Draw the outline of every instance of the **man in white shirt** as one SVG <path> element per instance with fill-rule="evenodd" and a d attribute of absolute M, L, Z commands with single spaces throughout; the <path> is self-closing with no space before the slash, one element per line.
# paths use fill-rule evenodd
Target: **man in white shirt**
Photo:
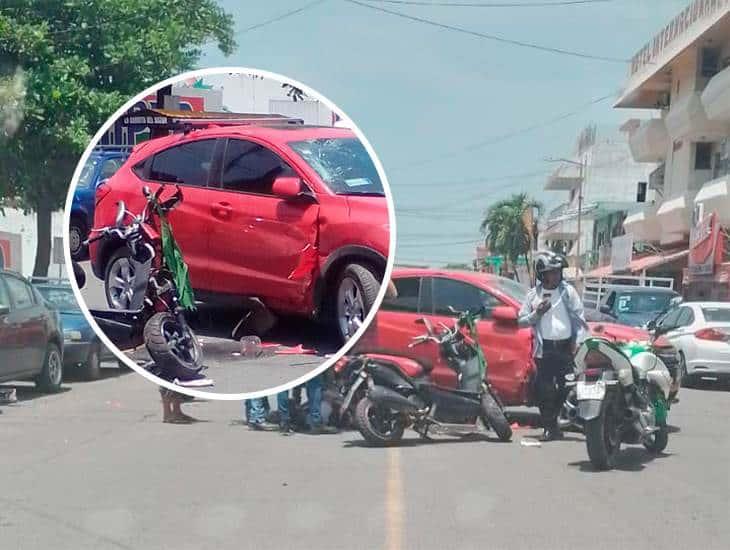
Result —
<path fill-rule="evenodd" d="M 541 414 L 544 429 L 543 440 L 548 441 L 562 438 L 562 434 L 558 426 L 557 418 L 567 394 L 565 390 L 565 375 L 573 370 L 573 356 L 576 345 L 588 335 L 588 327 L 584 318 L 582 302 L 575 288 L 563 280 L 562 271 L 568 264 L 562 256 L 549 252 L 540 252 L 536 258 L 535 266 L 538 282 L 536 286 L 529 291 L 519 315 L 520 325 L 532 327 L 534 336 L 534 354 L 537 367 L 536 386 L 536 395 Z"/>

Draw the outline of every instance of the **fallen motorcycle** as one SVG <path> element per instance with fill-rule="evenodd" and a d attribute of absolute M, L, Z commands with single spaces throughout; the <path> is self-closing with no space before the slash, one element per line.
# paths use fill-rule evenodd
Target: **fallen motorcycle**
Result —
<path fill-rule="evenodd" d="M 119 291 L 124 293 L 129 309 L 91 310 L 92 315 L 105 333 L 121 349 L 136 347 L 144 343 L 152 360 L 149 369 L 162 378 L 190 387 L 213 385 L 200 373 L 204 369 L 201 346 L 186 319 L 185 312 L 196 308 L 185 262 L 172 234 L 166 215 L 183 201 L 183 193 L 177 185 L 174 194 L 165 200 L 160 200 L 166 186 L 162 185 L 154 194 L 146 186 L 141 190 L 147 202 L 139 215 L 127 211 L 125 202 L 119 201 L 115 225 L 94 229 L 86 244 L 102 239 L 113 239 L 124 244 L 128 251 L 128 270 L 132 273 L 131 284 L 127 284 Z"/>
<path fill-rule="evenodd" d="M 620 346 L 601 338 L 589 338 L 579 346 L 575 359 L 576 373 L 566 377 L 566 386 L 574 390 L 574 403 L 567 402 L 569 420 L 579 426 L 585 433 L 587 450 L 591 463 L 598 469 L 604 470 L 613 468 L 622 443 L 644 445 L 646 449 L 654 453 L 662 452 L 668 444 L 668 431 L 667 420 L 672 379 L 668 369 L 647 343 L 632 342 Z"/>
<path fill-rule="evenodd" d="M 441 324 L 442 330 L 437 334 L 427 318 L 419 320 L 426 326 L 427 333 L 414 339 L 410 347 L 432 342 L 438 345 L 449 366 L 457 372 L 458 389 L 445 388 L 432 383 L 428 378 L 429 365 L 422 361 L 402 355 L 387 353 L 364 353 L 348 359 L 345 365 L 340 367 L 340 376 L 346 380 L 341 391 L 346 393 L 340 409 L 340 414 L 346 414 L 354 402 L 354 422 L 364 439 L 372 444 L 383 445 L 400 441 L 406 427 L 411 426 L 424 440 L 433 435 L 465 436 L 481 431 L 480 420 L 485 428 L 494 430 L 501 441 L 510 441 L 512 430 L 500 404 L 487 381 L 486 362 L 476 336 L 475 320 L 479 316 L 464 312 L 454 312 L 458 316 L 452 328 Z"/>

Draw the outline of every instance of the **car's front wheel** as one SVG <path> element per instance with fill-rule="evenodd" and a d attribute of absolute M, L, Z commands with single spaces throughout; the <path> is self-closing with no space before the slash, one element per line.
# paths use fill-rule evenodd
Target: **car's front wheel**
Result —
<path fill-rule="evenodd" d="M 343 342 L 353 336 L 364 320 L 370 310 L 373 306 L 380 288 L 380 283 L 371 269 L 361 264 L 353 263 L 345 267 L 337 281 L 335 295 L 335 317 L 338 333 Z"/>
<path fill-rule="evenodd" d="M 38 388 L 42 391 L 48 393 L 54 393 L 60 391 L 63 375 L 63 367 L 61 351 L 56 344 L 51 343 L 48 346 L 41 373 L 38 376 L 35 381 Z"/>

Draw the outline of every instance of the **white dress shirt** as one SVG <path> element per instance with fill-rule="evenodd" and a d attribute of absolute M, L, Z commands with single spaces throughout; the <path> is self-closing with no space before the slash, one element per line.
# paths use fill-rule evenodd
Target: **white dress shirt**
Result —
<path fill-rule="evenodd" d="M 549 293 L 551 294 L 550 299 L 551 307 L 544 313 L 539 322 L 539 327 L 543 340 L 566 340 L 571 338 L 572 333 L 570 316 L 567 305 L 563 303 L 559 289 L 549 290 L 543 288 L 539 300 L 542 301 L 543 297 Z"/>

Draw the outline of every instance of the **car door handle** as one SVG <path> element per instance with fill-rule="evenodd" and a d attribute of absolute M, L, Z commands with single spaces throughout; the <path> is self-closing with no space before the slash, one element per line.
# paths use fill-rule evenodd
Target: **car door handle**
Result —
<path fill-rule="evenodd" d="M 211 206 L 211 208 L 213 215 L 219 218 L 227 219 L 230 218 L 233 209 L 229 202 L 220 202 Z"/>

